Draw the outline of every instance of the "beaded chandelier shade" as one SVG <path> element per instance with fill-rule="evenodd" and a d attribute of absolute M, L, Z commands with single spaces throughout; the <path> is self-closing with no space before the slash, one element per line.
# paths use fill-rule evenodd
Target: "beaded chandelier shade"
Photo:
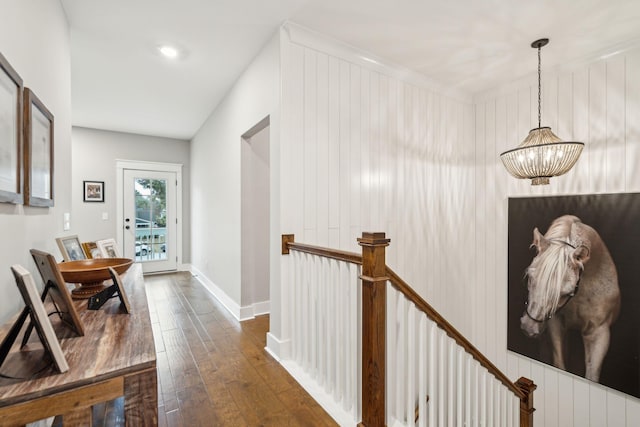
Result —
<path fill-rule="evenodd" d="M 550 127 L 541 127 L 541 48 L 548 43 L 549 39 L 541 39 L 532 43 L 532 47 L 538 49 L 538 127 L 531 130 L 529 134 L 517 148 L 503 152 L 500 157 L 507 171 L 513 176 L 520 179 L 532 179 L 532 185 L 548 185 L 550 177 L 563 175 L 569 171 L 576 163 L 585 145 L 580 142 L 564 142 L 552 132 Z"/>

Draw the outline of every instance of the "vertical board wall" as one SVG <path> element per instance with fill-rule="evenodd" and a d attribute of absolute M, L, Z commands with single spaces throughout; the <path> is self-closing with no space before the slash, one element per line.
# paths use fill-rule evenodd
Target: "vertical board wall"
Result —
<path fill-rule="evenodd" d="M 365 231 L 384 231 L 391 240 L 387 256 L 388 264 L 464 332 L 471 333 L 473 303 L 477 290 L 472 267 L 475 263 L 474 218 L 476 214 L 474 176 L 474 116 L 471 102 L 448 97 L 397 77 L 392 69 L 367 66 L 360 58 L 347 52 L 327 53 L 320 48 L 292 40 L 286 32 L 282 42 L 282 104 L 283 124 L 281 140 L 281 228 L 283 233 L 294 233 L 296 241 L 359 252 L 356 239 Z M 286 320 L 291 305 L 283 300 L 282 314 Z M 287 278 L 283 277 L 283 299 L 287 294 Z M 283 272 L 288 261 L 283 257 Z"/>
<path fill-rule="evenodd" d="M 391 240 L 387 262 L 513 380 L 526 375 L 539 385 L 536 395 L 535 426 L 630 426 L 640 424 L 639 400 L 508 352 L 506 348 L 507 290 L 507 198 L 513 196 L 640 191 L 640 83 L 632 77 L 640 74 L 640 51 L 636 49 L 607 59 L 546 74 L 543 80 L 543 125 L 549 125 L 562 139 L 583 141 L 588 145 L 574 171 L 544 187 L 532 188 L 529 183 L 511 178 L 501 165 L 498 154 L 517 145 L 537 123 L 537 83 L 534 76 L 474 97 L 473 102 L 416 84 L 390 69 L 365 63 L 355 54 L 283 33 L 282 45 L 281 228 L 283 233 L 295 233 L 297 241 L 359 252 L 356 239 L 362 231 L 385 231 Z M 283 276 L 282 317 L 287 320 L 290 303 L 286 301 L 288 278 Z M 281 337 L 286 340 L 288 331 L 285 320 Z M 282 257 L 283 272 L 288 261 Z"/>
<path fill-rule="evenodd" d="M 640 49 L 636 49 L 585 65 L 543 74 L 542 126 L 551 126 L 555 133 L 565 140 L 577 140 L 585 143 L 583 154 L 573 170 L 563 177 L 552 178 L 549 186 L 531 187 L 530 182 L 513 179 L 507 174 L 498 158 L 499 153 L 518 145 L 532 127 L 537 127 L 537 82 L 534 78 L 519 81 L 476 98 L 475 195 L 478 211 L 485 214 L 476 216 L 475 225 L 477 264 L 485 266 L 478 271 L 476 285 L 484 291 L 475 311 L 473 342 L 491 355 L 491 349 L 498 353 L 499 367 L 504 368 L 505 352 L 507 373 L 511 378 L 523 375 L 533 379 L 538 386 L 535 399 L 535 424 L 540 427 L 591 426 L 636 426 L 640 424 L 640 400 L 595 384 L 506 351 L 506 317 L 504 313 L 507 290 L 507 197 L 630 192 L 640 192 L 640 84 L 637 78 L 640 73 Z M 492 301 L 498 305 L 499 310 L 481 309 L 490 306 Z"/>

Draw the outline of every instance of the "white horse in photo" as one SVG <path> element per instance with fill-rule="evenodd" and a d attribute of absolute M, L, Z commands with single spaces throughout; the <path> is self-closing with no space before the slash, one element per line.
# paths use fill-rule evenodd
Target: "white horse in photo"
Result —
<path fill-rule="evenodd" d="M 620 295 L 616 267 L 604 242 L 595 230 L 575 216 L 565 215 L 554 220 L 544 236 L 535 228 L 533 232 L 533 242 L 531 246 L 537 248 L 537 254 L 525 272 L 528 282 L 528 299 L 521 321 L 521 328 L 528 337 L 537 337 L 548 327 L 553 353 L 553 365 L 565 371 L 565 332 L 572 329 L 580 331 L 584 345 L 586 378 L 595 382 L 599 381 L 602 364 L 609 347 L 611 326 L 618 316 L 620 308 Z"/>

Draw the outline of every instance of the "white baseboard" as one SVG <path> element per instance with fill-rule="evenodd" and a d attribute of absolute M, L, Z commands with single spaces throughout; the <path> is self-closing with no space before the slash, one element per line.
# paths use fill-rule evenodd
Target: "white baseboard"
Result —
<path fill-rule="evenodd" d="M 188 266 L 191 273 L 234 317 L 239 321 L 249 320 L 254 318 L 258 315 L 267 314 L 270 312 L 270 301 L 265 301 L 242 307 L 237 303 L 205 275 L 195 267 L 189 264 L 184 264 L 184 266 Z"/>
<path fill-rule="evenodd" d="M 290 360 L 280 360 L 280 363 L 291 375 L 316 401 L 340 426 L 356 426 L 360 420 L 355 420 L 351 414 L 346 411 L 336 402 L 332 396 L 325 392 L 323 388 L 316 383 L 298 364 Z"/>
<path fill-rule="evenodd" d="M 270 331 L 267 334 L 267 340 L 265 350 L 273 357 L 278 361 L 289 358 L 290 352 L 290 347 L 291 341 L 288 339 L 283 341 L 279 339 L 274 335 Z"/>

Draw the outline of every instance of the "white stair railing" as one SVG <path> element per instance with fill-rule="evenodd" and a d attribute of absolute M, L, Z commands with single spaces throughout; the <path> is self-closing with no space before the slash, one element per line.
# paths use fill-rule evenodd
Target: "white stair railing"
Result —
<path fill-rule="evenodd" d="M 291 288 L 290 298 L 293 303 L 292 317 L 290 321 L 292 346 L 291 357 L 302 371 L 324 391 L 342 411 L 341 419 L 350 419 L 355 425 L 360 417 L 360 374 L 359 363 L 361 354 L 359 335 L 361 318 L 359 280 L 361 266 L 355 263 L 307 253 L 292 249 L 289 276 L 294 284 Z"/>
<path fill-rule="evenodd" d="M 343 425 L 382 426 L 440 426 L 465 427 L 510 426 L 533 427 L 533 382 L 525 378 L 512 382 L 384 263 L 384 249 L 390 241 L 381 233 L 363 233 L 360 243 L 363 248 L 363 255 L 323 248 L 294 242 L 293 235 L 283 235 L 283 254 L 292 254 L 287 273 L 290 282 L 291 320 L 291 361 L 315 386 L 327 398 L 338 406 L 340 414 L 330 413 Z"/>
<path fill-rule="evenodd" d="M 388 309 L 387 324 L 387 385 L 392 392 L 387 395 L 387 424 L 393 426 L 456 426 L 520 426 L 520 398 L 512 393 L 509 388 L 497 379 L 470 354 L 412 302 L 390 284 L 387 288 Z"/>

